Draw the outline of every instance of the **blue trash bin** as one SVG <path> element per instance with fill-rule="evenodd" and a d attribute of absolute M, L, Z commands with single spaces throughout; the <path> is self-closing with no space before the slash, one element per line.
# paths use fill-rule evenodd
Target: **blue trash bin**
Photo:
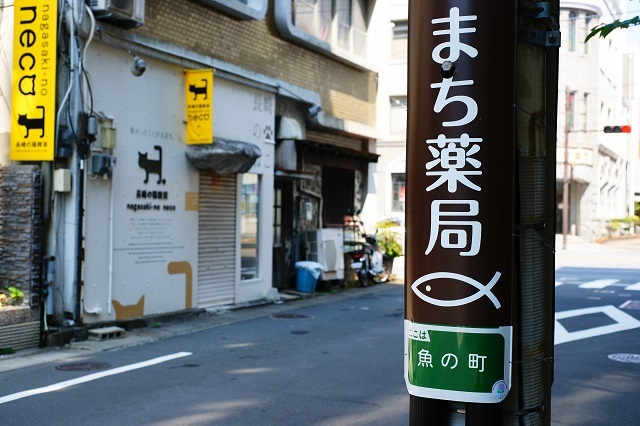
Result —
<path fill-rule="evenodd" d="M 308 261 L 295 262 L 296 272 L 296 279 L 297 277 L 296 286 L 297 290 L 301 292 L 311 293 L 315 292 L 316 285 L 323 269 L 322 265 L 316 262 Z"/>

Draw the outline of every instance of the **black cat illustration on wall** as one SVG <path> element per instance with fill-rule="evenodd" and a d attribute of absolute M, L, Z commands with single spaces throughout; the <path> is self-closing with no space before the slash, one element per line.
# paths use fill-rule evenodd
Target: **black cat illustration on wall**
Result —
<path fill-rule="evenodd" d="M 208 83 L 206 79 L 202 79 L 203 83 L 204 81 L 204 86 L 198 86 L 194 84 L 189 84 L 189 92 L 193 93 L 194 95 L 193 101 L 197 99 L 198 95 L 203 94 L 205 100 L 207 99 L 208 95 L 207 90 L 208 92 Z"/>
<path fill-rule="evenodd" d="M 157 174 L 158 178 L 157 183 L 165 185 L 166 179 L 162 179 L 162 147 L 157 145 L 153 148 L 158 151 L 159 158 L 155 160 L 148 158 L 148 153 L 144 153 L 138 152 L 138 163 L 140 167 L 145 171 L 145 177 L 144 184 L 148 183 L 150 174 Z"/>
<path fill-rule="evenodd" d="M 45 134 L 45 106 L 37 106 L 37 108 L 41 110 L 42 115 L 41 118 L 32 118 L 27 116 L 27 114 L 18 114 L 18 124 L 24 126 L 26 130 L 26 135 L 23 137 L 28 138 L 30 130 L 40 130 L 40 138 L 43 138 Z"/>

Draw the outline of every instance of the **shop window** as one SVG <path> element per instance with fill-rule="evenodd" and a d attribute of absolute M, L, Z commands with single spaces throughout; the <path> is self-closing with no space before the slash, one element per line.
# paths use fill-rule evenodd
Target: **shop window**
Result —
<path fill-rule="evenodd" d="M 367 68 L 363 61 L 366 55 L 367 45 L 367 31 L 369 16 L 365 0 L 283 0 L 275 2 L 275 18 L 279 33 L 285 38 L 331 56 L 337 57 Z"/>
<path fill-rule="evenodd" d="M 273 243 L 274 247 L 283 247 L 282 218 L 282 212 L 283 208 L 282 203 L 282 192 L 283 192 L 281 188 L 275 188 L 274 197 L 274 228 Z"/>
<path fill-rule="evenodd" d="M 268 4 L 268 0 L 197 0 L 208 6 L 226 13 L 238 19 L 248 20 L 252 19 L 257 20 L 262 19 L 265 17 Z"/>
<path fill-rule="evenodd" d="M 404 212 L 405 208 L 405 194 L 406 182 L 405 173 L 391 173 L 392 189 L 392 211 L 397 212 Z"/>
<path fill-rule="evenodd" d="M 240 219 L 241 253 L 241 279 L 244 280 L 259 278 L 260 220 L 259 222 L 260 212 L 260 179 L 258 175 L 254 174 L 242 174 L 241 215 Z"/>

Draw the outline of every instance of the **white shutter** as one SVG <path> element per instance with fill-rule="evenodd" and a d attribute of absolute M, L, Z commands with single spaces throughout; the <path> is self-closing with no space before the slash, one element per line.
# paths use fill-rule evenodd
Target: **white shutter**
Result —
<path fill-rule="evenodd" d="M 209 173 L 200 173 L 200 193 L 198 267 L 198 308 L 204 308 L 235 303 L 236 251 L 236 183 L 237 175 L 221 175 Z"/>

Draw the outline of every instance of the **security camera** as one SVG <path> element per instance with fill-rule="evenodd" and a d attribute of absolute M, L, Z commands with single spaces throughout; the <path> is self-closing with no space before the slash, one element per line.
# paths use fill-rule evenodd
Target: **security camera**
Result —
<path fill-rule="evenodd" d="M 308 109 L 308 113 L 311 117 L 315 117 L 322 111 L 322 107 L 319 105 L 313 105 Z"/>
<path fill-rule="evenodd" d="M 134 55 L 133 60 L 134 58 L 134 61 L 130 69 L 132 74 L 137 77 L 142 75 L 145 72 L 146 68 L 146 61 L 136 55 Z"/>

